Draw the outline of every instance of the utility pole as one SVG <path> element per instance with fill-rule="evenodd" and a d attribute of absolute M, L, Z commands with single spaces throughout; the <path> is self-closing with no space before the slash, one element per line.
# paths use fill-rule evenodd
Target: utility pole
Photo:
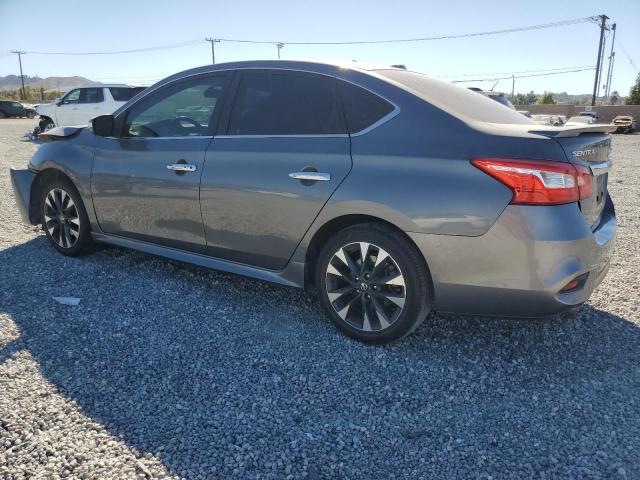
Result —
<path fill-rule="evenodd" d="M 609 61 L 606 80 L 605 87 L 605 97 L 608 99 L 610 92 L 613 63 L 615 54 L 614 49 L 615 38 L 616 32 L 616 23 L 613 24 L 611 28 L 613 32 Z"/>
<path fill-rule="evenodd" d="M 277 54 L 279 60 L 280 58 L 280 53 L 281 49 L 285 46 L 285 44 L 281 42 L 277 42 L 276 44 L 277 50 Z"/>
<path fill-rule="evenodd" d="M 214 45 L 215 43 L 219 43 L 220 41 L 219 39 L 211 38 L 206 38 L 205 40 L 211 43 L 212 60 L 212 64 L 216 65 L 215 64 L 215 50 Z"/>
<path fill-rule="evenodd" d="M 512 89 L 511 96 L 513 100 L 515 88 L 515 77 L 512 73 Z"/>
<path fill-rule="evenodd" d="M 600 35 L 598 52 L 596 69 L 595 74 L 593 91 L 591 105 L 595 106 L 597 96 L 598 92 L 599 82 L 599 77 L 603 47 L 604 36 L 606 21 L 609 17 L 605 15 L 600 15 Z"/>
<path fill-rule="evenodd" d="M 21 55 L 27 53 L 24 51 L 17 51 L 12 51 L 12 53 L 14 53 L 18 55 L 20 70 L 21 83 L 22 87 L 21 92 L 21 98 L 22 100 L 26 100 L 26 95 L 24 82 L 24 78 L 21 61 Z"/>

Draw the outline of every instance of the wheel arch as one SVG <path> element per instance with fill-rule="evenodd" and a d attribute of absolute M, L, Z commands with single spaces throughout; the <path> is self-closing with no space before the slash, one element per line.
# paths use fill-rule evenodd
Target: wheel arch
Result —
<path fill-rule="evenodd" d="M 393 223 L 375 216 L 364 214 L 346 214 L 331 219 L 323 224 L 313 235 L 309 243 L 305 253 L 304 284 L 306 288 L 314 286 L 314 281 L 316 268 L 320 251 L 325 243 L 335 234 L 341 230 L 352 226 L 364 224 L 376 224 L 393 229 L 401 235 L 420 252 L 420 250 L 412 238 L 408 235 L 399 227 Z M 421 253 L 420 257 L 429 276 L 431 276 L 427 261 Z"/>
<path fill-rule="evenodd" d="M 67 180 L 76 190 L 78 190 L 71 178 L 65 173 L 63 171 L 56 168 L 47 168 L 37 173 L 33 181 L 30 194 L 29 213 L 32 224 L 36 225 L 42 223 L 40 208 L 40 199 L 44 187 L 54 180 Z"/>
<path fill-rule="evenodd" d="M 54 125 L 55 127 L 56 123 L 55 121 L 50 115 L 44 114 L 38 114 L 36 111 L 36 115 L 40 116 L 39 117 L 39 125 L 41 126 L 48 121 L 51 121 Z"/>

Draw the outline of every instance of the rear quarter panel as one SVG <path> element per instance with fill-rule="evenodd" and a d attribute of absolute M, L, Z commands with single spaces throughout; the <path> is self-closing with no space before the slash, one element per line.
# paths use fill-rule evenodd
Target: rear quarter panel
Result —
<path fill-rule="evenodd" d="M 541 136 L 518 133 L 505 134 L 506 130 L 498 127 L 483 131 L 414 96 L 410 93 L 384 82 L 371 81 L 366 87 L 390 100 L 400 108 L 400 113 L 389 121 L 363 135 L 352 135 L 351 142 L 353 169 L 328 202 L 301 243 L 301 251 L 306 248 L 316 232 L 329 221 L 345 215 L 367 215 L 385 220 L 406 232 L 461 236 L 481 236 L 489 230 L 510 202 L 513 193 L 506 186 L 474 167 L 469 161 L 474 158 L 491 157 L 566 160 L 564 153 L 556 141 Z M 293 260 L 303 257 L 296 255 Z"/>

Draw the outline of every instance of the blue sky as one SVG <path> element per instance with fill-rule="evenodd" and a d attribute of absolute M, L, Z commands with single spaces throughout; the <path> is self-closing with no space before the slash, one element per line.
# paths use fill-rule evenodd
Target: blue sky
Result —
<path fill-rule="evenodd" d="M 79 75 L 99 81 L 148 84 L 170 74 L 211 62 L 210 44 L 204 41 L 204 36 L 289 41 L 344 41 L 421 37 L 483 31 L 531 25 L 584 17 L 604 13 L 618 24 L 618 39 L 636 64 L 640 68 L 640 0 L 620 0 L 613 2 L 586 0 L 545 1 L 506 0 L 392 1 L 343 1 L 325 0 L 321 2 L 285 1 L 175 1 L 149 0 L 96 2 L 61 0 L 40 3 L 27 0 L 0 0 L 0 75 L 19 74 L 17 58 L 7 52 L 14 49 L 30 51 L 98 51 L 134 49 L 201 39 L 201 43 L 176 49 L 130 54 L 90 56 L 61 56 L 30 54 L 23 56 L 24 73 L 41 77 Z M 282 58 L 354 59 L 379 64 L 405 63 L 410 69 L 453 80 L 464 74 L 507 72 L 595 65 L 599 30 L 592 22 L 563 27 L 482 37 L 399 44 L 332 46 L 284 46 Z M 556 92 L 589 93 L 593 87 L 593 71 L 541 77 L 516 79 L 515 92 L 551 90 Z M 220 43 L 216 45 L 216 62 L 249 59 L 276 58 L 276 46 Z M 612 90 L 626 94 L 637 73 L 621 49 L 617 48 Z M 502 80 L 495 89 L 510 92 L 511 80 Z M 494 82 L 484 82 L 477 85 L 490 89 Z"/>

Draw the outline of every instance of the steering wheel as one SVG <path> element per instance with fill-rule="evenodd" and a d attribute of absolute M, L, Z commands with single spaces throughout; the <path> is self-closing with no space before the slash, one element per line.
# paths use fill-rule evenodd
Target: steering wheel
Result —
<path fill-rule="evenodd" d="M 133 136 L 146 137 L 158 137 L 159 135 L 157 132 L 145 125 L 139 124 L 134 124 L 129 127 L 129 131 Z"/>
<path fill-rule="evenodd" d="M 195 120 L 189 117 L 184 116 L 180 116 L 175 119 L 178 123 L 184 122 L 192 124 L 192 125 L 198 129 L 202 128 L 202 125 L 201 125 Z"/>

